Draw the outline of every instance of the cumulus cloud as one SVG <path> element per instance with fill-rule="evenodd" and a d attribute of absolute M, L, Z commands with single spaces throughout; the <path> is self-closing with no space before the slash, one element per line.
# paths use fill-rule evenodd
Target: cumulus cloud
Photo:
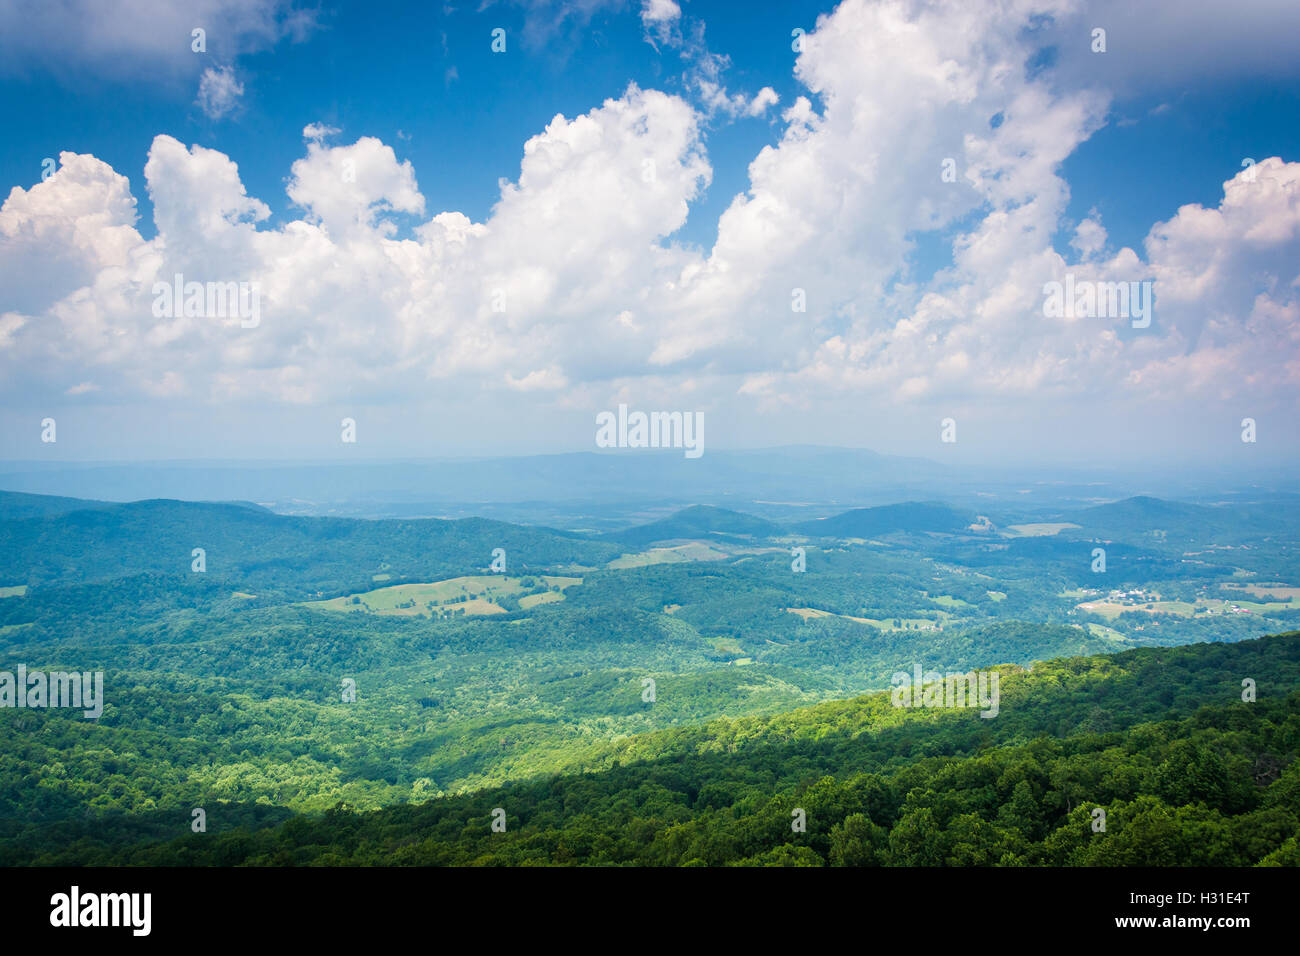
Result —
<path fill-rule="evenodd" d="M 1266 158 L 1224 184 L 1223 199 L 1207 208 L 1191 204 L 1152 228 L 1142 249 L 1109 250 L 1100 216 L 1067 223 L 1062 161 L 1107 120 L 1108 97 L 1027 68 L 1038 49 L 1029 27 L 1044 13 L 1066 17 L 1068 0 L 1011 0 L 999 6 L 846 1 L 811 33 L 794 72 L 807 91 L 780 114 L 782 136 L 752 159 L 748 187 L 721 215 L 714 247 L 703 251 L 672 241 L 713 174 L 702 142 L 703 111 L 680 97 L 634 87 L 579 116 L 557 116 L 524 144 L 519 172 L 481 223 L 451 209 L 428 216 L 412 166 L 374 137 L 328 146 L 338 132 L 315 123 L 304 129 L 305 153 L 289 170 L 287 193 L 301 214 L 270 227 L 270 207 L 245 192 L 235 161 L 217 151 L 157 136 L 144 170 L 158 235 L 146 241 L 135 228 L 135 202 L 125 177 L 94 157 L 65 153 L 52 179 L 11 193 L 0 211 L 0 374 L 10 394 L 93 393 L 102 400 L 164 395 L 169 401 L 317 403 L 348 399 L 402 404 L 436 395 L 464 403 L 490 393 L 565 407 L 606 407 L 619 400 L 740 404 L 751 409 L 1025 405 L 1217 402 L 1300 386 L 1300 164 Z M 1043 314 L 1044 285 L 1070 274 L 1084 281 L 1155 281 L 1156 319 L 1141 331 L 1119 318 L 1048 319 Z M 261 325 L 244 329 L 236 317 L 154 316 L 153 288 L 179 274 L 198 281 L 257 283 L 261 297 Z M 952 248 L 951 264 L 924 279 L 911 274 L 919 236 L 939 236 Z M 769 109 L 776 99 L 761 92 L 744 109 Z M 1061 231 L 1074 236 L 1064 253 L 1054 243 Z"/>
<path fill-rule="evenodd" d="M 308 143 L 308 156 L 293 163 L 287 192 L 290 198 L 331 235 L 342 236 L 353 230 L 378 228 L 388 235 L 396 229 L 392 222 L 379 218 L 384 212 L 400 212 L 415 215 L 424 212 L 424 199 L 418 189 L 413 169 L 409 162 L 398 163 L 393 149 L 372 137 L 363 137 L 350 146 L 330 147 L 323 146 L 319 135 L 326 131 L 317 125 L 310 125 L 303 130 Z"/>
<path fill-rule="evenodd" d="M 63 297 L 91 286 L 103 271 L 124 268 L 142 241 L 134 227 L 137 219 L 136 204 L 128 179 L 93 157 L 66 152 L 60 154 L 58 169 L 52 177 L 27 189 L 14 187 L 0 210 L 0 286 L 5 289 L 5 306 L 32 315 L 42 313 Z"/>
<path fill-rule="evenodd" d="M 307 134 L 306 156 L 293 164 L 286 192 L 304 214 L 278 228 L 258 228 L 271 214 L 265 203 L 247 195 L 233 160 L 217 151 L 158 136 L 145 166 L 145 184 L 154 207 L 157 237 L 145 242 L 134 228 L 135 207 L 126 180 L 94 157 L 65 154 L 59 172 L 30 190 L 15 189 L 0 211 L 0 269 L 21 287 L 20 272 L 58 253 L 60 282 L 35 287 L 22 308 L 6 312 L 1 360 L 8 385 L 33 378 L 20 372 L 23 358 L 61 356 L 36 374 L 49 387 L 65 388 L 89 379 L 117 397 L 140 391 L 214 401 L 267 397 L 285 402 L 316 402 L 347 393 L 392 398 L 431 381 L 489 378 L 512 390 L 555 390 L 577 369 L 599 378 L 610 365 L 636 366 L 635 352 L 646 350 L 606 304 L 645 300 L 685 256 L 654 245 L 682 225 L 693 200 L 709 179 L 694 111 L 678 98 L 635 88 L 580 117 L 558 117 L 526 143 L 518 181 L 506 184 L 489 221 L 477 224 L 458 212 L 442 212 L 411 230 L 410 238 L 395 239 L 398 215 L 419 216 L 425 207 L 411 167 L 375 138 L 329 147 Z M 258 283 L 263 320 L 256 329 L 241 329 L 237 318 L 152 315 L 152 289 L 180 273 L 186 281 Z M 97 374 L 66 378 L 73 368 L 94 369 Z"/>
<path fill-rule="evenodd" d="M 1107 241 L 1107 232 L 1095 210 L 1076 226 L 1075 233 L 1069 244 L 1074 248 L 1085 258 L 1089 258 L 1101 251 Z"/>

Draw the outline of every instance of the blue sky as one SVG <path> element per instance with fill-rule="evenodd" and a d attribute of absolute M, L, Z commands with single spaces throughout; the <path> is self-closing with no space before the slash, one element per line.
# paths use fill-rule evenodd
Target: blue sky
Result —
<path fill-rule="evenodd" d="M 248 191 L 270 204 L 277 217 L 293 212 L 283 186 L 286 169 L 302 154 L 301 129 L 313 121 L 340 127 L 346 137 L 376 136 L 413 164 L 430 209 L 457 209 L 481 221 L 498 197 L 497 180 L 518 176 L 521 144 L 559 113 L 573 117 L 622 92 L 629 82 L 680 93 L 684 65 L 677 51 L 647 44 L 636 4 L 609 4 L 586 19 L 575 13 L 548 31 L 538 27 L 555 16 L 503 3 L 445 11 L 440 5 L 383 0 L 321 9 L 307 38 L 237 58 L 240 73 L 249 77 L 238 112 L 214 121 L 194 104 L 194 78 L 208 58 L 193 54 L 190 69 L 154 78 L 130 70 L 66 63 L 55 73 L 35 55 L 0 81 L 0 109 L 14 134 L 0 141 L 0 180 L 11 186 L 39 182 L 40 159 L 66 149 L 94 154 L 137 180 L 154 136 L 160 132 L 225 151 L 238 163 Z M 1152 222 L 1167 218 L 1186 202 L 1212 203 L 1244 157 L 1300 156 L 1300 85 L 1273 85 L 1248 75 L 1130 91 L 1113 105 L 1116 120 L 1079 148 L 1064 167 L 1072 189 L 1071 214 L 1080 218 L 1098 207 L 1117 241 L 1139 244 Z M 761 17 L 737 12 L 738 4 L 692 0 L 683 11 L 702 20 L 710 49 L 728 58 L 727 80 L 747 91 L 771 86 L 786 104 L 803 89 L 792 76 L 791 40 L 776 24 L 809 29 L 834 3 L 764 2 Z M 707 247 L 716 237 L 717 218 L 735 194 L 746 189 L 748 160 L 780 138 L 780 122 L 770 117 L 714 120 L 706 135 L 715 178 L 678 236 Z M 491 53 L 491 30 L 506 28 L 508 57 Z M 140 196 L 141 232 L 153 235 L 148 197 Z M 188 52 L 188 36 L 175 42 Z"/>
<path fill-rule="evenodd" d="M 1248 333 L 1221 329 L 1215 316 L 1245 315 L 1268 290 L 1271 333 L 1285 343 L 1295 296 L 1282 272 L 1247 287 L 1223 278 L 1219 306 L 1165 313 L 1161 348 L 1106 357 L 1107 345 L 1052 342 L 1012 357 L 978 351 L 1006 334 L 978 329 L 977 316 L 1013 294 L 960 279 L 997 220 L 1040 202 L 1054 204 L 1050 217 L 1023 227 L 1046 235 L 1060 271 L 1074 264 L 1191 279 L 1195 264 L 1143 260 L 1148 232 L 1192 203 L 1214 211 L 1245 158 L 1280 157 L 1283 195 L 1300 152 L 1300 91 L 1289 7 L 1260 1 L 1188 15 L 1175 3 L 1152 3 L 1145 21 L 1121 4 L 1014 3 L 1003 18 L 970 14 L 967 39 L 944 32 L 958 14 L 920 4 L 762 4 L 594 0 L 473 4 L 350 3 L 307 9 L 268 0 L 198 0 L 114 24 L 95 6 L 16 4 L 0 23 L 1 185 L 38 197 L 43 158 L 74 152 L 127 179 L 139 213 L 137 258 L 116 245 L 57 299 L 29 289 L 0 304 L 0 358 L 9 364 L 5 434 L 21 430 L 40 409 L 62 407 L 115 439 L 69 457 L 166 456 L 171 439 L 136 442 L 104 422 L 176 420 L 177 435 L 206 420 L 218 424 L 200 447 L 178 440 L 177 457 L 255 454 L 279 444 L 231 434 L 257 392 L 267 421 L 293 422 L 353 405 L 375 410 L 377 452 L 399 452 L 398 423 L 459 394 L 484 420 L 450 442 L 462 452 L 583 449 L 590 415 L 623 399 L 705 407 L 728 425 L 716 441 L 739 447 L 805 436 L 835 441 L 838 419 L 858 407 L 903 409 L 892 423 L 841 442 L 925 454 L 928 425 L 945 408 L 1007 420 L 992 457 L 1014 448 L 1027 427 L 1056 431 L 1025 407 L 1056 402 L 1060 415 L 1120 421 L 1134 402 L 1146 402 L 1166 435 L 1184 427 L 1187 404 L 1222 402 Z M 336 244 L 332 257 L 365 255 L 330 222 L 315 186 L 311 209 L 287 196 L 309 123 L 329 127 L 318 161 L 369 136 L 386 179 L 360 215 L 386 258 L 438 213 L 452 210 L 491 230 L 503 180 L 519 186 L 517 225 L 548 201 L 520 180 L 525 145 L 561 113 L 566 125 L 629 98 L 630 85 L 667 96 L 684 176 L 666 198 L 689 212 L 634 231 L 621 251 L 616 224 L 586 230 L 629 259 L 683 245 L 655 274 L 630 271 L 614 295 L 579 305 L 597 279 L 576 279 L 545 247 L 575 248 L 582 224 L 514 251 L 483 252 L 484 263 L 511 263 L 546 290 L 513 330 L 516 344 L 486 347 L 493 360 L 438 367 L 447 355 L 471 349 L 453 311 L 427 343 L 426 375 L 397 388 L 385 374 L 341 391 L 306 379 L 347 353 L 346 337 L 310 327 L 320 312 L 310 291 L 255 358 L 223 339 L 211 364 L 191 364 L 212 329 L 176 327 L 167 337 L 189 351 L 149 354 L 159 336 L 132 326 L 145 345 L 115 367 L 91 344 L 85 293 L 100 270 L 196 243 L 190 263 L 219 262 L 232 246 L 214 235 L 160 236 L 143 170 L 160 135 L 190 150 L 173 162 L 196 164 L 194 146 L 228 157 L 245 192 L 268 207 L 255 226 L 266 236 L 307 222 Z M 802 261 L 761 251 L 762 275 L 690 291 L 684 278 L 738 268 L 764 208 L 792 229 L 801 147 L 789 110 L 806 96 L 819 146 L 808 147 L 822 192 L 798 199 L 833 212 L 809 222 Z M 899 183 L 931 178 L 939 159 L 961 147 L 974 157 L 990 162 L 973 195 L 938 213 L 938 227 L 916 228 L 915 206 L 889 204 L 891 163 Z M 966 68 L 977 92 L 914 106 L 888 77 L 913 69 L 924 84 L 933 50 Z M 32 199 L 34 213 L 13 201 L 0 261 L 58 260 L 60 252 L 18 246 L 30 228 L 59 235 L 61 207 Z M 797 330 L 744 324 L 820 263 L 829 270 Z M 920 320 L 935 322 L 926 294 L 958 304 L 928 347 L 943 375 L 924 369 L 926 351 L 897 343 Z M 774 167 L 720 242 L 720 217 L 753 186 L 748 165 L 767 147 Z M 1289 365 L 1280 365 L 1254 404 L 1277 413 L 1295 398 Z M 1088 362 L 1131 363 L 1100 404 L 1085 386 Z M 274 284 L 273 264 L 244 251 L 220 275 Z M 204 108 L 199 83 L 216 69 L 239 86 L 222 108 Z M 798 76 L 790 31 L 816 33 L 822 15 L 826 40 Z M 1015 394 L 995 377 L 961 370 L 999 364 L 1035 382 Z M 395 293 L 389 341 L 411 336 L 412 312 Z M 1071 246 L 1082 221 L 1098 222 L 1105 239 L 1085 254 Z M 1177 395 L 1175 363 L 1188 361 L 1201 392 Z M 1006 109 L 1024 126 L 998 137 L 985 120 Z M 1062 386 L 1043 368 L 1074 361 L 1079 381 Z M 1020 79 L 1005 85 L 992 52 L 1019 63 Z M 1108 51 L 1088 51 L 1089 28 L 1108 23 Z M 191 53 L 188 23 L 207 27 L 207 52 Z M 27 459 L 26 437 L 7 439 L 0 454 Z M 701 77 L 724 89 L 732 107 L 712 104 Z M 714 337 L 691 329 L 691 317 L 728 328 Z M 872 261 L 858 285 L 847 277 L 861 253 Z M 1059 161 L 1050 125 L 1068 114 Z M 1040 277 L 998 262 L 1032 290 Z M 493 53 L 491 31 L 505 29 L 507 52 Z M 440 261 L 402 274 L 418 285 Z M 872 61 L 895 56 L 892 73 L 874 74 Z M 293 385 L 267 383 L 279 362 Z M 1056 103 L 1016 107 L 1027 92 Z M 196 194 L 211 166 L 185 180 Z M 887 46 L 874 45 L 894 25 L 903 31 Z M 1040 269 L 1041 247 L 1018 252 Z M 1287 259 L 1289 232 L 1270 254 Z M 845 107 L 829 110 L 821 84 Z M 749 107 L 769 88 L 777 102 Z M 697 153 L 708 171 L 688 168 Z"/>
<path fill-rule="evenodd" d="M 683 59 L 671 48 L 658 53 L 647 41 L 634 5 L 598 10 L 588 21 L 575 16 L 546 34 L 532 20 L 547 17 L 505 4 L 443 12 L 439 5 L 390 2 L 345 4 L 321 11 L 309 38 L 239 58 L 240 73 L 250 77 L 238 113 L 213 121 L 194 105 L 194 78 L 208 60 L 195 54 L 190 70 L 158 83 L 129 71 L 115 75 L 73 66 L 59 75 L 34 68 L 6 78 L 0 89 L 0 108 L 26 135 L 7 139 L 0 149 L 4 182 L 29 185 L 40 179 L 32 151 L 54 156 L 62 149 L 90 152 L 122 171 L 142 168 L 154 136 L 161 132 L 223 150 L 238 162 L 246 186 L 281 215 L 289 206 L 282 187 L 286 169 L 302 154 L 302 127 L 315 121 L 341 128 L 346 137 L 377 136 L 413 163 L 430 208 L 461 210 L 477 220 L 485 217 L 498 197 L 497 180 L 518 176 L 521 144 L 558 114 L 578 115 L 623 92 L 628 83 L 680 92 Z M 687 7 L 705 18 L 707 42 L 731 60 L 727 78 L 741 88 L 773 87 L 787 101 L 793 94 L 791 39 L 772 32 L 771 21 L 811 27 L 828 5 L 800 3 L 771 4 L 771 20 L 735 16 L 725 3 Z M 718 121 L 708 132 L 716 179 L 682 234 L 692 242 L 711 242 L 719 212 L 746 183 L 745 167 L 758 150 L 780 138 L 771 117 Z M 491 30 L 507 29 L 507 56 L 491 53 Z M 150 233 L 148 198 L 140 197 L 144 233 Z M 188 51 L 188 36 L 176 42 Z"/>

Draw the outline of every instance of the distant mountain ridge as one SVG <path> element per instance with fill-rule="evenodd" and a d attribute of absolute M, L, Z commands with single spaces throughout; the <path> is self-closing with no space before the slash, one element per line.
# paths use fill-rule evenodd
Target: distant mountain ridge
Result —
<path fill-rule="evenodd" d="M 381 573 L 394 581 L 466 574 L 489 566 L 496 548 L 505 551 L 508 570 L 583 564 L 600 565 L 620 553 L 618 547 L 554 529 L 513 525 L 481 518 L 392 520 L 285 516 L 248 503 L 189 502 L 163 499 L 124 503 L 84 502 L 90 506 L 73 508 L 68 499 L 52 499 L 48 504 L 4 497 L 0 505 L 27 514 L 18 518 L 0 517 L 0 585 L 82 584 L 140 574 L 162 574 L 191 579 L 195 549 L 203 549 L 203 580 L 227 580 L 248 587 L 278 588 L 306 574 L 308 591 L 368 587 L 372 575 Z"/>
<path fill-rule="evenodd" d="M 194 500 L 308 501 L 319 504 L 366 499 L 378 502 L 665 501 L 718 504 L 762 498 L 852 501 L 871 490 L 889 495 L 919 481 L 947 480 L 949 469 L 926 459 L 893 457 L 863 449 L 797 446 L 782 448 L 738 451 L 709 449 L 699 460 L 655 451 L 580 452 L 516 457 L 377 462 L 277 463 L 273 462 L 42 463 L 0 463 L 0 489 L 122 501 L 155 498 Z"/>
<path fill-rule="evenodd" d="M 1181 537 L 1216 532 L 1233 536 L 1245 533 L 1293 533 L 1300 528 L 1300 508 L 1283 498 L 1271 503 L 1236 503 L 1210 506 L 1143 496 L 1136 496 L 1064 514 L 1066 519 L 1079 524 L 1085 532 L 1107 535 L 1138 532 L 1148 533 L 1157 531 Z"/>
<path fill-rule="evenodd" d="M 110 507 L 111 503 L 95 500 L 18 492 L 0 491 L 0 520 L 9 520 L 56 515 L 74 511 Z"/>
<path fill-rule="evenodd" d="M 1086 520 L 1106 520 L 1119 519 L 1145 522 L 1175 519 L 1182 520 L 1189 518 L 1207 518 L 1215 514 L 1219 509 L 1207 506 L 1173 501 L 1142 495 L 1087 508 L 1079 512 L 1077 517 Z"/>

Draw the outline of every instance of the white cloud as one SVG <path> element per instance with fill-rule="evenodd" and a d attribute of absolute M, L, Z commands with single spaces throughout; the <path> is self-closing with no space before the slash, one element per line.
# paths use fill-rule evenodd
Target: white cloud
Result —
<path fill-rule="evenodd" d="M 681 19 L 681 7 L 673 0 L 644 0 L 641 11 L 641 20 L 646 32 L 646 38 L 652 45 L 663 44 L 673 46 L 680 44 L 681 38 L 679 26 Z"/>
<path fill-rule="evenodd" d="M 56 175 L 27 189 L 14 187 L 0 210 L 0 287 L 5 289 L 5 305 L 30 314 L 42 313 L 62 297 L 91 285 L 103 270 L 125 267 L 142 240 L 134 227 L 137 218 L 136 205 L 128 179 L 93 157 L 61 152 Z"/>
<path fill-rule="evenodd" d="M 626 325 L 609 340 L 610 316 L 648 296 L 686 254 L 653 249 L 657 241 L 677 229 L 711 172 L 702 154 L 694 111 L 679 99 L 631 87 L 625 95 L 573 120 L 558 116 L 526 145 L 518 181 L 507 185 L 486 224 L 444 211 L 416 228 L 411 239 L 395 239 L 395 214 L 419 215 L 425 206 L 409 163 L 399 163 L 391 148 L 370 137 L 333 148 L 311 139 L 306 156 L 292 165 L 287 192 L 305 215 L 278 228 L 258 228 L 271 214 L 265 204 L 247 195 L 234 162 L 219 152 L 157 136 L 144 169 L 159 235 L 145 242 L 133 228 L 134 208 L 125 180 L 93 157 L 65 155 L 63 169 L 30 191 L 16 190 L 0 212 L 0 270 L 15 270 L 58 249 L 78 268 L 65 270 L 71 278 L 8 319 L 0 359 L 7 383 L 17 383 L 23 357 L 59 354 L 66 360 L 32 370 L 51 385 L 73 368 L 93 368 L 103 392 L 120 396 L 140 391 L 208 401 L 232 401 L 264 396 L 287 402 L 315 402 L 345 394 L 395 397 L 440 381 L 494 379 L 509 389 L 553 390 L 577 369 L 598 377 L 644 347 Z M 178 274 L 199 282 L 258 282 L 263 320 L 256 330 L 239 329 L 237 320 L 155 319 L 150 309 L 152 284 Z M 91 376 L 63 380 L 60 391 Z M 505 311 L 493 311 L 499 289 Z"/>
<path fill-rule="evenodd" d="M 427 215 L 413 167 L 376 138 L 326 146 L 337 132 L 315 123 L 304 129 L 305 153 L 289 170 L 287 193 L 302 213 L 271 228 L 269 206 L 246 193 L 235 161 L 219 152 L 158 136 L 144 170 L 158 232 L 148 241 L 135 228 L 135 204 L 126 178 L 93 157 L 66 153 L 54 178 L 11 194 L 0 210 L 0 282 L 8 291 L 0 326 L 0 376 L 8 393 L 51 397 L 93 382 L 105 401 L 161 395 L 174 402 L 374 403 L 476 405 L 485 394 L 566 408 L 605 407 L 619 398 L 756 411 L 796 409 L 857 422 L 863 409 L 1017 408 L 1022 415 L 1051 415 L 1054 408 L 1206 407 L 1267 394 L 1291 403 L 1300 380 L 1300 165 L 1269 158 L 1236 176 L 1213 207 L 1188 206 L 1152 229 L 1142 250 L 1110 250 L 1099 217 L 1069 224 L 1061 162 L 1106 121 L 1108 98 L 1024 70 L 1035 49 L 1026 27 L 1044 7 L 1064 17 L 1071 5 L 1013 0 L 994 10 L 961 3 L 916 6 L 848 1 L 818 24 L 795 75 L 823 104 L 801 96 L 782 113 L 783 136 L 752 159 L 749 188 L 722 213 L 714 248 L 703 252 L 671 241 L 713 175 L 701 139 L 702 113 L 679 97 L 635 87 L 578 117 L 558 116 L 524 144 L 520 170 L 482 223 L 445 210 L 403 231 L 404 217 Z M 1114 319 L 1045 320 L 1042 286 L 1068 272 L 1100 280 L 1156 279 L 1156 319 L 1141 333 Z M 150 308 L 152 284 L 179 273 L 200 281 L 257 281 L 262 291 L 262 323 L 254 330 L 222 319 L 155 319 Z M 915 237 L 925 231 L 950 238 L 953 264 L 931 277 L 911 277 Z M 745 111 L 768 110 L 776 100 L 765 92 L 743 101 Z M 1073 226 L 1069 253 L 1057 252 L 1054 237 Z M 957 182 L 941 178 L 943 159 L 956 162 Z M 796 289 L 807 299 L 806 313 L 790 310 Z"/>
<path fill-rule="evenodd" d="M 771 87 L 765 87 L 752 97 L 742 93 L 730 93 L 722 79 L 731 65 L 729 57 L 711 52 L 705 39 L 706 25 L 700 20 L 685 21 L 680 7 L 672 0 L 644 0 L 641 15 L 646 41 L 658 50 L 660 46 L 677 50 L 686 68 L 682 81 L 710 118 L 718 114 L 732 119 L 742 116 L 761 116 L 780 99 Z"/>
<path fill-rule="evenodd" d="M 681 18 L 681 7 L 673 0 L 644 0 L 641 15 L 643 23 L 658 23 L 674 21 Z"/>
<path fill-rule="evenodd" d="M 755 95 L 746 108 L 747 115 L 752 116 L 762 115 L 770 107 L 779 104 L 779 97 L 771 87 L 764 87 Z"/>
<path fill-rule="evenodd" d="M 235 109 L 244 93 L 244 86 L 239 80 L 233 68 L 227 66 L 206 69 L 201 77 L 196 102 L 209 118 L 215 120 L 223 118 Z"/>
<path fill-rule="evenodd" d="M 779 102 L 779 97 L 771 87 L 765 87 L 751 98 L 742 93 L 731 94 L 720 84 L 701 75 L 694 76 L 695 88 L 701 104 L 709 115 L 721 113 L 731 117 L 744 116 L 754 117 L 763 115 L 772 106 Z"/>
<path fill-rule="evenodd" d="M 303 130 L 302 135 L 305 140 L 314 141 L 321 141 L 325 139 L 333 137 L 341 132 L 339 128 L 320 123 L 309 123 Z M 403 133 L 399 130 L 398 135 L 400 139 Z"/>
<path fill-rule="evenodd" d="M 1094 209 L 1090 215 L 1079 223 L 1075 230 L 1075 234 L 1069 244 L 1081 253 L 1085 259 L 1093 256 L 1102 250 L 1107 240 L 1107 231 L 1101 223 L 1097 213 Z"/>
<path fill-rule="evenodd" d="M 0 6 L 0 71 L 21 70 L 35 64 L 65 75 L 83 70 L 124 77 L 158 73 L 189 74 L 211 65 L 211 56 L 227 62 L 245 53 L 269 49 L 285 38 L 302 41 L 314 27 L 314 13 L 294 7 L 292 0 L 185 0 L 181 2 L 156 2 L 148 0 L 105 4 L 99 0 L 10 0 Z M 196 28 L 205 30 L 206 54 L 193 53 L 191 35 Z"/>
<path fill-rule="evenodd" d="M 551 391 L 562 389 L 568 386 L 568 379 L 559 369 L 552 367 L 547 369 L 536 369 L 520 377 L 506 372 L 505 379 L 507 384 L 513 389 L 520 391 L 536 391 L 540 390 Z"/>
<path fill-rule="evenodd" d="M 424 198 L 419 192 L 410 162 L 398 163 L 393 149 L 372 137 L 364 137 L 349 146 L 327 147 L 310 134 L 322 132 L 320 126 L 308 126 L 303 132 L 308 141 L 308 156 L 293 163 L 287 191 L 290 198 L 333 236 L 342 236 L 357 228 L 370 229 L 379 221 L 379 228 L 388 235 L 394 230 L 393 223 L 378 219 L 381 213 L 392 211 L 415 215 L 424 212 Z"/>

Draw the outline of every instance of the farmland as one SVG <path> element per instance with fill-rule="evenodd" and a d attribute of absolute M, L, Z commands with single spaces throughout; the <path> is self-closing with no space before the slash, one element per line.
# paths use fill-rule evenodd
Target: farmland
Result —
<path fill-rule="evenodd" d="M 361 593 L 312 602 L 304 602 L 304 606 L 325 611 L 370 613 L 385 615 L 439 617 L 455 615 L 467 616 L 505 614 L 510 608 L 506 606 L 513 598 L 520 609 L 563 600 L 565 589 L 582 583 L 582 578 L 562 576 L 513 577 L 494 575 L 470 575 L 436 582 L 393 585 Z"/>

